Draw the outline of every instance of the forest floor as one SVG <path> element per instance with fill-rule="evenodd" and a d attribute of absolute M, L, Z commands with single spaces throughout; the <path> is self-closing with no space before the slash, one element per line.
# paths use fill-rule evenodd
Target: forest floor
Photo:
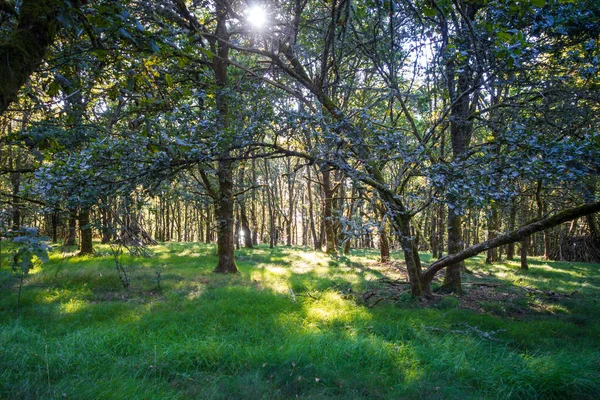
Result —
<path fill-rule="evenodd" d="M 19 281 L 4 258 L 0 271 L 0 399 L 443 399 L 596 399 L 600 390 L 600 265 L 530 260 L 530 271 L 521 271 L 517 262 L 506 261 L 486 266 L 480 256 L 468 261 L 464 296 L 436 296 L 428 300 L 414 300 L 409 294 L 401 261 L 379 264 L 377 251 L 355 250 L 347 257 L 331 257 L 308 249 L 283 247 L 236 251 L 239 275 L 215 275 L 216 249 L 211 245 L 169 243 L 149 248 L 151 258 L 123 256 L 117 258 L 128 278 L 119 275 L 111 248 L 98 245 L 94 257 L 75 257 L 72 249 L 55 250 L 49 263 L 35 267 L 25 279 L 17 309 Z M 423 254 L 425 264 L 430 256 Z"/>

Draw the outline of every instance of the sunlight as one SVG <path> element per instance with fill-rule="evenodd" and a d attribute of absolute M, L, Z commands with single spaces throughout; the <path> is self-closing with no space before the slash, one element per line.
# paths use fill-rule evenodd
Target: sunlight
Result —
<path fill-rule="evenodd" d="M 251 24 L 253 28 L 257 29 L 261 29 L 266 24 L 267 20 L 267 14 L 265 9 L 262 5 L 256 4 L 249 8 L 246 17 L 247 21 Z"/>
<path fill-rule="evenodd" d="M 70 299 L 67 303 L 61 304 L 60 309 L 62 312 L 67 313 L 74 313 L 83 310 L 87 305 L 88 307 L 88 303 L 82 300 L 74 299 Z"/>

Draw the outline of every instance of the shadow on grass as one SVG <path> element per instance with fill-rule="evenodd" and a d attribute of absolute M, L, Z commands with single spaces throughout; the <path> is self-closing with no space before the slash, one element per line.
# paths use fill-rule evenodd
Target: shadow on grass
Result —
<path fill-rule="evenodd" d="M 0 377 L 0 396 L 51 398 L 66 395 L 70 398 L 205 398 L 209 399 L 252 398 L 395 398 L 591 398 L 600 390 L 597 343 L 597 324 L 585 330 L 567 321 L 515 321 L 453 308 L 416 309 L 389 305 L 371 309 L 344 298 L 344 289 L 356 290 L 387 274 L 367 261 L 369 252 L 336 259 L 294 248 L 239 250 L 240 275 L 213 275 L 212 246 L 171 244 L 155 249 L 159 261 L 166 264 L 159 291 L 152 265 L 131 265 L 132 287 L 123 290 L 113 269 L 109 280 L 107 266 L 98 258 L 63 267 L 59 281 L 41 274 L 34 281 L 45 285 L 28 291 L 29 300 L 21 316 L 2 320 L 0 362 L 5 372 Z M 476 332 L 497 332 L 490 341 Z M 463 324 L 479 329 L 469 331 Z M 302 296 L 315 291 L 315 296 Z"/>

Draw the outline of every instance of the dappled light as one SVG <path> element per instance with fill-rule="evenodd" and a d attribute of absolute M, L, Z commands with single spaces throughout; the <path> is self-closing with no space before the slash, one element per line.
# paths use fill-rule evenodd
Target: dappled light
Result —
<path fill-rule="evenodd" d="M 380 399 L 597 399 L 600 391 L 600 57 L 600 0 L 454 0 L 388 1 L 310 0 L 194 0 L 130 1 L 0 0 L 0 399 L 274 399 L 341 400 Z"/>
<path fill-rule="evenodd" d="M 94 397 L 102 387 L 85 388 L 84 381 L 90 378 L 137 394 L 146 393 L 131 381 L 121 379 L 117 369 L 105 367 L 105 362 L 120 366 L 122 372 L 150 380 L 153 392 L 172 393 L 173 388 L 207 398 L 219 388 L 235 394 L 252 387 L 258 394 L 277 397 L 276 392 L 320 397 L 333 390 L 337 397 L 359 392 L 369 397 L 449 397 L 476 393 L 504 397 L 518 386 L 522 397 L 542 393 L 566 393 L 574 387 L 585 397 L 599 387 L 595 363 L 598 325 L 594 316 L 600 312 L 596 303 L 577 304 L 596 299 L 599 279 L 594 265 L 578 264 L 574 265 L 533 260 L 537 268 L 523 274 L 509 262 L 490 266 L 476 260 L 468 264 L 474 273 L 466 283 L 468 294 L 439 298 L 429 307 L 401 294 L 409 288 L 392 286 L 401 293 L 390 292 L 386 285 L 401 273 L 376 261 L 376 252 L 363 252 L 340 259 L 298 248 L 272 249 L 258 247 L 255 254 L 243 253 L 239 275 L 210 275 L 213 261 L 196 255 L 213 253 L 214 246 L 165 244 L 153 247 L 154 259 L 123 256 L 123 264 L 131 278 L 131 286 L 123 289 L 110 255 L 68 260 L 56 253 L 24 287 L 21 317 L 13 315 L 15 289 L 0 302 L 0 312 L 6 315 L 0 332 L 6 346 L 0 355 L 11 368 L 10 377 L 20 377 L 17 366 L 34 378 L 46 382 L 48 377 L 37 370 L 38 358 L 15 347 L 24 339 L 40 354 L 47 350 L 53 386 L 70 380 L 76 389 Z M 547 287 L 579 288 L 580 294 L 548 292 Z M 512 383 L 485 389 L 488 382 L 500 380 Z M 373 292 L 380 302 L 364 301 L 364 294 Z M 45 351 L 43 337 L 53 337 L 54 344 Z M 230 383 L 226 390 L 217 383 L 225 376 Z M 77 370 L 68 367 L 72 362 L 80 366 Z M 460 387 L 452 384 L 457 380 L 464 382 Z"/>

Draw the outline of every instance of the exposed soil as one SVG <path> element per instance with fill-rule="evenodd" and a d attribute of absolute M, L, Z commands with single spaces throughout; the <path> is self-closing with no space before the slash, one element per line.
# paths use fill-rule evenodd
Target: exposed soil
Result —
<path fill-rule="evenodd" d="M 439 308 L 453 308 L 468 309 L 483 313 L 493 314 L 516 318 L 520 318 L 535 314 L 552 314 L 560 300 L 578 295 L 578 292 L 568 293 L 559 293 L 552 291 L 546 291 L 530 288 L 485 281 L 485 277 L 473 276 L 481 281 L 463 283 L 464 292 L 460 295 L 446 295 L 436 294 L 432 296 L 416 300 L 410 299 L 410 288 L 407 271 L 402 264 L 396 262 L 381 265 L 386 269 L 386 276 L 378 279 L 371 289 L 362 294 L 353 296 L 357 301 L 372 307 L 386 303 L 406 303 L 411 306 Z M 438 283 L 443 280 L 443 271 L 433 280 Z"/>

